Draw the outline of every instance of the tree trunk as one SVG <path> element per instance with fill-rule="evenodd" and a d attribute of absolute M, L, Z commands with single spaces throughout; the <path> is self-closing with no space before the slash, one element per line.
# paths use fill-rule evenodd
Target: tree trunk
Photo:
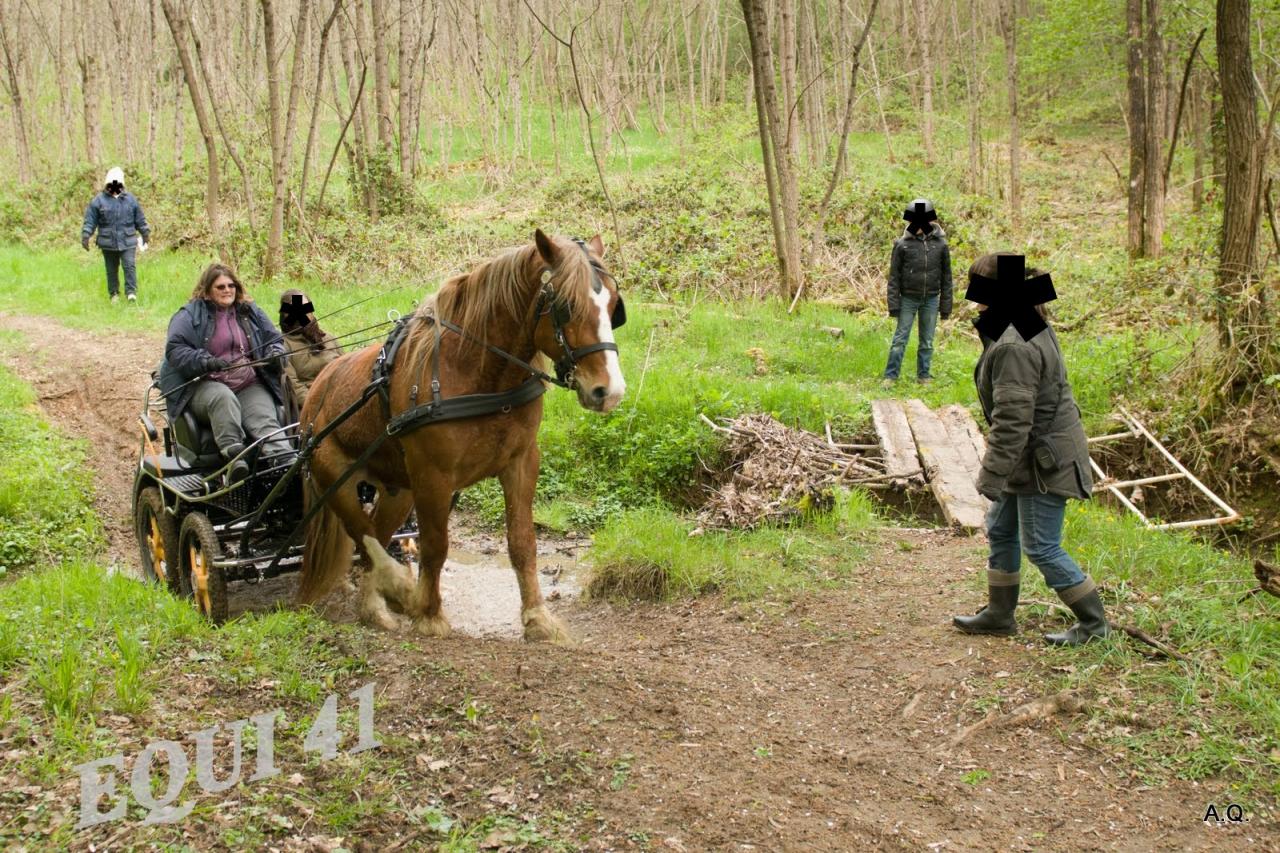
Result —
<path fill-rule="evenodd" d="M 12 102 L 15 141 L 17 149 L 19 172 L 19 182 L 25 184 L 29 182 L 32 176 L 30 147 L 28 143 L 26 125 L 27 121 L 21 85 L 18 75 L 17 41 L 20 37 L 19 26 L 20 20 L 11 21 L 5 16 L 5 3 L 0 3 L 0 49 L 2 49 L 5 67 L 5 88 Z"/>
<path fill-rule="evenodd" d="M 1002 29 L 1005 43 L 1006 69 L 1008 82 L 1009 124 L 1010 200 L 1011 221 L 1015 229 L 1021 228 L 1020 139 L 1018 116 L 1018 72 L 1016 39 L 1017 33 L 1017 0 L 1003 0 L 1001 9 Z"/>
<path fill-rule="evenodd" d="M 315 95 L 312 105 L 309 127 L 304 152 L 304 156 L 300 178 L 299 203 L 306 207 L 306 191 L 317 128 L 319 111 L 327 57 L 330 32 L 336 18 L 342 7 L 344 0 L 334 0 L 332 10 L 322 26 L 316 58 Z"/>
<path fill-rule="evenodd" d="M 1131 257 L 1142 257 L 1143 248 L 1146 173 L 1150 165 L 1147 160 L 1147 120 L 1145 45 L 1143 35 L 1143 18 L 1144 0 L 1127 0 L 1128 125 L 1130 154 L 1129 166 L 1127 247 Z"/>
<path fill-rule="evenodd" d="M 794 134 L 788 134 L 784 118 L 780 113 L 774 82 L 774 65 L 763 0 L 741 0 L 748 29 L 760 121 L 762 133 L 762 150 L 766 159 L 772 153 L 772 163 L 777 186 L 776 196 L 771 193 L 771 212 L 775 205 L 780 208 L 780 227 L 775 213 L 775 241 L 780 267 L 780 296 L 789 302 L 798 291 L 802 280 L 798 215 L 798 189 L 793 156 L 788 143 L 794 140 Z M 779 16 L 780 26 L 794 26 L 794 15 L 789 14 L 789 0 L 783 0 Z M 785 46 L 790 40 L 792 68 L 791 80 L 794 87 L 794 28 L 789 41 L 784 31 L 780 42 Z M 787 81 L 786 64 L 784 60 L 782 78 Z M 794 103 L 794 92 L 790 102 Z"/>
<path fill-rule="evenodd" d="M 1193 81 L 1189 101 L 1189 130 L 1193 152 L 1192 208 L 1194 213 L 1200 213 L 1203 207 L 1204 195 L 1204 172 L 1206 141 L 1205 115 L 1207 110 L 1204 100 L 1202 74 L 1197 70 L 1193 75 Z"/>
<path fill-rule="evenodd" d="M 1250 37 L 1250 0 L 1217 0 L 1216 19 L 1218 67 L 1222 96 L 1226 151 L 1224 204 L 1217 275 L 1219 340 L 1223 348 L 1238 353 L 1243 375 L 1247 378 L 1257 371 L 1262 324 L 1258 298 L 1252 291 L 1255 269 L 1260 186 L 1260 143 Z"/>
<path fill-rule="evenodd" d="M 184 19 L 178 15 L 173 0 L 161 0 L 164 13 L 175 42 L 177 53 L 180 60 L 200 132 L 204 142 L 207 158 L 206 211 L 210 229 L 221 256 L 226 260 L 226 249 L 223 244 L 219 210 L 219 168 L 216 145 L 213 132 L 199 88 L 199 78 L 195 71 L 187 44 Z"/>
<path fill-rule="evenodd" d="M 1167 92 L 1165 82 L 1164 46 L 1160 30 L 1160 0 L 1145 0 L 1146 90 L 1145 176 L 1143 206 L 1142 254 L 1151 259 L 1161 254 L 1164 223 L 1164 178 L 1162 166 L 1166 125 Z"/>
<path fill-rule="evenodd" d="M 391 113 L 390 78 L 388 65 L 386 0 L 371 0 L 372 34 L 374 61 L 374 76 L 378 142 L 384 152 L 390 152 L 394 144 L 394 127 Z"/>
<path fill-rule="evenodd" d="M 914 0 L 915 16 L 917 27 L 920 56 L 921 88 L 922 88 L 921 115 L 922 138 L 926 165 L 934 161 L 933 121 L 933 95 L 934 73 L 932 61 L 932 24 L 926 0 Z"/>

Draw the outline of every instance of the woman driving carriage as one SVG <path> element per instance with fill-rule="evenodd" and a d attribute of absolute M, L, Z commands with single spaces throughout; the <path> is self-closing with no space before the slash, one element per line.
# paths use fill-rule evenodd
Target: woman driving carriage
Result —
<path fill-rule="evenodd" d="M 281 429 L 276 407 L 282 402 L 280 358 L 284 350 L 281 335 L 266 314 L 251 299 L 231 268 L 214 262 L 201 275 L 189 302 L 177 311 L 170 321 L 164 358 L 159 375 L 160 388 L 167 401 L 168 416 L 173 422 L 189 407 L 197 419 L 211 426 L 215 442 L 224 459 L 235 459 L 244 449 L 246 439 L 259 440 Z M 264 443 L 262 455 L 271 456 L 293 452 L 290 443 L 279 434 Z M 250 468 L 244 459 L 237 459 L 229 472 L 231 481 L 245 478 Z"/>

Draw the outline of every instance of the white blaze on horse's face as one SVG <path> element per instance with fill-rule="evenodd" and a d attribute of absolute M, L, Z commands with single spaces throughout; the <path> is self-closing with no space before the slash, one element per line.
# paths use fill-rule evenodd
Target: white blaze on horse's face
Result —
<path fill-rule="evenodd" d="M 612 411 L 621 401 L 626 389 L 625 381 L 621 369 L 618 353 L 611 350 L 606 350 L 601 352 L 605 359 L 606 367 L 606 381 L 603 398 L 598 409 L 603 412 Z M 614 338 L 610 312 L 608 306 L 611 294 L 608 288 L 602 286 L 598 292 L 593 292 L 592 298 L 596 311 L 598 340 L 602 342 L 614 342 Z"/>

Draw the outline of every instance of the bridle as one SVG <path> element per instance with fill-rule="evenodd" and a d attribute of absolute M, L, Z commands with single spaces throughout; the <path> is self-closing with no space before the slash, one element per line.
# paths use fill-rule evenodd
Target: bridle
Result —
<path fill-rule="evenodd" d="M 565 329 L 571 318 L 570 306 L 556 291 L 553 285 L 556 270 L 548 265 L 540 271 L 541 287 L 535 311 L 535 325 L 542 316 L 550 315 L 555 339 L 562 352 L 562 356 L 554 361 L 557 384 L 568 389 L 576 387 L 576 369 L 580 360 L 593 353 L 601 351 L 619 352 L 616 342 L 602 341 L 579 348 L 571 347 L 565 334 Z M 594 293 L 601 293 L 604 287 L 601 276 L 614 277 L 593 261 L 583 239 L 571 238 L 585 256 L 592 273 L 592 288 Z M 610 318 L 611 328 L 616 329 L 625 324 L 626 318 L 625 304 L 619 291 L 616 304 Z"/>

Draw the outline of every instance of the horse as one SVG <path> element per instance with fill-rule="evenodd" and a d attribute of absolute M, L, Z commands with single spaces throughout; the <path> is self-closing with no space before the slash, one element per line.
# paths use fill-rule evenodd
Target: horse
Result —
<path fill-rule="evenodd" d="M 336 359 L 315 378 L 299 420 L 304 436 L 317 435 L 362 397 L 389 349 L 394 357 L 382 406 L 370 398 L 320 440 L 311 453 L 303 492 L 305 510 L 325 499 L 306 529 L 298 605 L 314 604 L 347 575 L 357 550 L 367 569 L 361 580 L 358 609 L 362 622 L 393 631 L 397 626 L 391 608 L 411 617 L 413 631 L 427 637 L 444 637 L 452 631 L 442 605 L 439 583 L 449 544 L 447 526 L 455 493 L 486 478 L 497 477 L 503 489 L 508 552 L 519 585 L 524 639 L 564 644 L 573 642 L 566 628 L 546 608 L 538 581 L 532 507 L 541 460 L 537 440 L 548 376 L 541 371 L 550 358 L 562 385 L 575 391 L 581 407 L 604 414 L 617 408 L 626 390 L 612 328 L 625 322 L 625 307 L 603 260 L 606 248 L 598 235 L 586 241 L 547 236 L 538 228 L 533 243 L 514 248 L 446 282 L 408 318 L 398 350 L 374 344 Z M 418 394 L 444 401 L 464 395 L 490 394 L 533 386 L 532 399 L 509 404 L 487 414 L 435 422 L 384 435 L 417 405 Z M 413 509 L 417 511 L 419 570 L 416 586 L 411 571 L 388 554 L 387 545 Z M 363 479 L 379 493 L 370 514 L 363 508 L 355 486 Z M 349 478 L 325 497 L 344 473 Z"/>

